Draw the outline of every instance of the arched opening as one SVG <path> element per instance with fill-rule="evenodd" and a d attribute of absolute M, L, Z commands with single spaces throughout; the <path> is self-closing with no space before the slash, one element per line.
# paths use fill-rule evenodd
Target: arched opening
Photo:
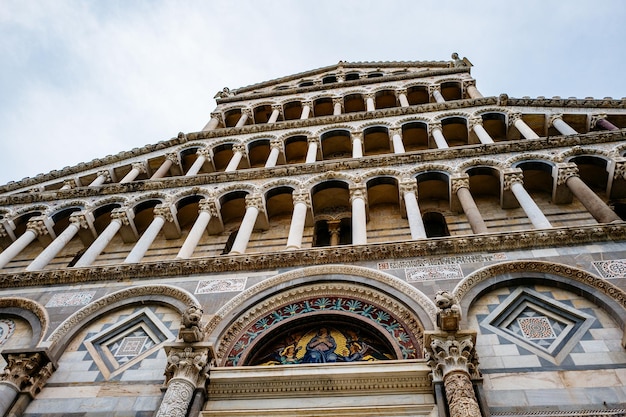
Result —
<path fill-rule="evenodd" d="M 329 76 L 325 76 L 322 80 L 322 84 L 326 84 L 335 83 L 337 82 L 337 77 L 334 75 L 327 75 Z"/>
<path fill-rule="evenodd" d="M 242 109 L 232 109 L 225 112 L 224 115 L 225 126 L 228 127 L 234 127 L 240 119 L 242 115 Z M 245 124 L 248 124 L 252 122 L 251 120 L 247 120 Z"/>
<path fill-rule="evenodd" d="M 189 170 L 196 160 L 198 156 L 197 153 L 200 147 L 192 147 L 182 150 L 180 153 L 180 160 L 182 167 L 183 173 L 185 173 Z M 199 172 L 203 171 L 204 166 L 207 163 L 205 162 Z"/>
<path fill-rule="evenodd" d="M 467 119 L 460 117 L 449 117 L 441 120 L 443 134 L 447 142 L 450 147 L 468 145 L 468 138 Z"/>
<path fill-rule="evenodd" d="M 213 150 L 213 161 L 216 171 L 224 171 L 228 165 L 233 156 L 233 143 L 227 143 L 216 146 Z"/>
<path fill-rule="evenodd" d="M 358 80 L 360 79 L 360 74 L 357 72 L 350 72 L 345 75 L 345 81 L 349 81 Z"/>
<path fill-rule="evenodd" d="M 507 140 L 507 129 L 506 118 L 504 114 L 500 113 L 486 113 L 481 116 L 482 120 L 483 127 L 495 142 Z"/>
<path fill-rule="evenodd" d="M 449 236 L 450 235 L 444 215 L 438 212 L 427 212 L 423 214 L 422 218 L 426 234 L 428 238 Z"/>
<path fill-rule="evenodd" d="M 256 140 L 248 144 L 248 157 L 250 164 L 250 168 L 260 167 L 264 167 L 266 163 L 270 153 L 270 139 L 262 139 L 260 140 Z"/>
<path fill-rule="evenodd" d="M 459 82 L 445 82 L 441 84 L 441 93 L 446 101 L 458 100 L 462 98 L 462 91 L 461 86 Z"/>
<path fill-rule="evenodd" d="M 301 163 L 305 163 L 308 146 L 308 141 L 306 136 L 302 135 L 298 135 L 296 136 L 291 136 L 285 140 L 285 158 L 287 164 Z"/>
<path fill-rule="evenodd" d="M 144 201 L 136 205 L 133 209 L 135 214 L 134 221 L 135 226 L 139 234 L 143 233 L 148 227 L 154 218 L 153 208 L 157 205 L 163 203 L 159 200 L 152 199 L 150 200 Z"/>
<path fill-rule="evenodd" d="M 367 78 L 374 78 L 383 77 L 383 73 L 381 72 L 375 71 L 377 72 L 372 72 L 368 74 L 367 73 Z"/>
<path fill-rule="evenodd" d="M 220 212 L 224 228 L 224 232 L 222 235 L 222 240 L 224 247 L 221 253 L 226 255 L 230 250 L 234 242 L 237 232 L 245 214 L 246 208 L 245 198 L 249 193 L 245 191 L 234 191 L 225 195 L 220 198 Z"/>
<path fill-rule="evenodd" d="M 365 111 L 366 107 L 365 105 L 365 101 L 362 94 L 350 94 L 344 97 L 344 113 L 360 112 Z"/>
<path fill-rule="evenodd" d="M 388 128 L 381 126 L 373 126 L 375 127 L 370 127 L 364 130 L 363 136 L 364 144 L 364 155 L 375 155 L 389 153 L 391 152 Z"/>
<path fill-rule="evenodd" d="M 333 109 L 334 111 L 333 103 L 331 98 L 320 98 L 315 100 L 313 104 L 314 107 L 313 111 L 315 116 L 318 117 L 324 116 L 333 115 Z"/>
<path fill-rule="evenodd" d="M 306 87 L 313 86 L 314 84 L 314 82 L 310 80 L 303 80 L 303 81 L 299 83 L 299 87 Z"/>
<path fill-rule="evenodd" d="M 405 150 L 408 152 L 429 149 L 429 141 L 428 128 L 426 122 L 410 122 L 402 125 L 402 138 Z"/>
<path fill-rule="evenodd" d="M 607 160 L 596 156 L 586 155 L 572 157 L 569 161 L 577 165 L 580 177 L 585 183 L 585 184 L 598 193 L 606 193 L 608 183 Z"/>
<path fill-rule="evenodd" d="M 254 116 L 254 120 L 255 124 L 266 123 L 267 123 L 272 113 L 272 106 L 270 105 L 261 105 L 256 107 L 255 107 L 253 112 Z"/>
<path fill-rule="evenodd" d="M 284 120 L 295 120 L 300 119 L 302 112 L 302 103 L 299 101 L 295 101 L 287 103 L 283 106 L 283 114 Z"/>
<path fill-rule="evenodd" d="M 352 157 L 352 145 L 350 132 L 346 130 L 333 130 L 322 134 L 320 138 L 321 140 L 321 144 L 322 156 L 324 160 L 333 159 L 349 158 Z"/>
<path fill-rule="evenodd" d="M 367 183 L 367 196 L 369 219 L 367 226 L 369 238 L 368 242 L 374 243 L 406 240 L 410 239 L 410 231 L 406 219 L 403 220 L 400 205 L 400 199 L 397 178 L 389 176 L 371 178 Z"/>
<path fill-rule="evenodd" d="M 394 90 L 383 90 L 377 92 L 375 96 L 375 105 L 376 109 L 390 108 L 398 106 L 396 95 Z"/>
<path fill-rule="evenodd" d="M 425 104 L 430 102 L 430 96 L 428 92 L 428 88 L 425 86 L 415 86 L 407 88 L 407 99 L 410 105 L 414 105 Z"/>
<path fill-rule="evenodd" d="M 352 240 L 351 225 L 351 214 L 350 193 L 348 184 L 342 181 L 332 180 L 315 185 L 311 191 L 312 197 L 312 206 L 315 219 L 315 225 L 313 241 L 313 246 L 324 246 L 350 244 Z"/>

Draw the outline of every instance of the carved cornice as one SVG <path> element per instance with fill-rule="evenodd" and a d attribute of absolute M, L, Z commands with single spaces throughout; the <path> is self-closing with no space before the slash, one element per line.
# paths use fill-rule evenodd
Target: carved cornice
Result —
<path fill-rule="evenodd" d="M 617 108 L 622 109 L 626 108 L 626 99 L 615 99 L 611 98 L 601 99 L 588 99 L 568 98 L 564 99 L 560 98 L 544 98 L 540 97 L 536 98 L 511 98 L 507 97 L 506 102 L 506 106 L 521 106 L 544 107 L 572 107 L 595 108 Z"/>
<path fill-rule="evenodd" d="M 431 256 L 436 254 L 481 252 L 576 245 L 593 242 L 620 241 L 626 240 L 626 223 L 598 224 L 584 226 L 554 228 L 546 230 L 529 230 L 427 239 L 423 240 L 398 242 L 313 248 L 280 252 L 237 255 L 224 255 L 216 257 L 116 265 L 29 272 L 7 273 L 0 274 L 0 288 L 10 288 L 45 285 L 53 285 L 126 279 L 137 279 L 170 276 L 180 276 L 216 272 L 286 268 L 301 266 L 342 263 L 352 263 L 373 260 L 411 258 L 421 256 Z"/>

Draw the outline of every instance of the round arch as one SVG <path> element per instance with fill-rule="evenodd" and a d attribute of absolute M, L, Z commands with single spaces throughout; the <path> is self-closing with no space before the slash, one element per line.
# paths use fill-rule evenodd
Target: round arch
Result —
<path fill-rule="evenodd" d="M 18 316 L 28 322 L 32 330 L 32 338 L 29 347 L 35 347 L 40 345 L 48 329 L 49 323 L 49 317 L 47 311 L 41 304 L 29 299 L 21 297 L 8 297 L 4 298 L 0 298 L 0 315 L 11 315 Z"/>

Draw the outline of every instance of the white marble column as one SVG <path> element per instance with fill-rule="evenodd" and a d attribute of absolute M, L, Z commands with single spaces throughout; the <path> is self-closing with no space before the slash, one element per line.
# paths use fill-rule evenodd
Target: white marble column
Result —
<path fill-rule="evenodd" d="M 176 214 L 176 208 L 172 205 L 159 204 L 153 208 L 154 216 L 153 220 L 133 248 L 124 261 L 124 263 L 139 263 L 157 236 L 166 221 L 173 222 Z"/>
<path fill-rule="evenodd" d="M 438 149 L 445 149 L 449 147 L 445 138 L 442 131 L 442 126 L 440 122 L 433 122 L 429 124 L 430 133 L 433 138 Z"/>
<path fill-rule="evenodd" d="M 272 112 L 267 122 L 269 124 L 275 123 L 280 115 L 282 111 L 282 106 L 280 105 L 272 105 Z"/>
<path fill-rule="evenodd" d="M 242 144 L 236 144 L 232 146 L 233 154 L 226 168 L 225 167 L 225 172 L 231 172 L 236 171 L 241 161 L 245 154 L 245 146 Z"/>
<path fill-rule="evenodd" d="M 211 149 L 207 148 L 199 148 L 196 152 L 197 158 L 189 169 L 185 176 L 193 176 L 197 175 L 202 168 L 205 162 L 211 158 L 212 154 Z"/>
<path fill-rule="evenodd" d="M 539 137 L 522 119 L 522 114 L 517 113 L 510 115 L 509 123 L 514 125 L 522 135 L 526 139 L 538 139 Z"/>
<path fill-rule="evenodd" d="M 392 141 L 394 153 L 399 154 L 405 153 L 405 149 L 403 143 L 401 135 L 401 128 L 393 128 L 389 130 L 389 133 L 392 137 Z"/>
<path fill-rule="evenodd" d="M 417 196 L 417 183 L 415 179 L 405 179 L 400 184 L 400 191 L 403 196 L 412 239 L 425 239 L 427 237 L 420 209 L 418 205 Z"/>
<path fill-rule="evenodd" d="M 282 148 L 282 141 L 275 139 L 270 142 L 270 153 L 266 162 L 265 168 L 269 168 L 274 167 L 277 165 L 279 155 Z"/>
<path fill-rule="evenodd" d="M 245 126 L 247 120 L 251 118 L 252 113 L 251 109 L 247 108 L 245 108 L 241 110 L 241 115 L 235 126 L 237 128 Z"/>
<path fill-rule="evenodd" d="M 402 88 L 404 89 L 400 89 L 396 90 L 396 91 L 401 107 L 409 107 L 410 104 L 409 104 L 407 96 L 407 88 Z"/>
<path fill-rule="evenodd" d="M 333 99 L 332 97 L 333 107 L 333 115 L 338 115 L 342 114 L 343 108 L 343 97 L 334 97 Z"/>
<path fill-rule="evenodd" d="M 483 121 L 481 117 L 473 117 L 469 119 L 469 123 L 470 129 L 474 129 L 473 130 L 482 144 L 490 144 L 495 143 L 491 137 L 488 133 L 483 126 Z"/>
<path fill-rule="evenodd" d="M 154 173 L 151 177 L 150 180 L 161 178 L 165 176 L 169 171 L 173 164 L 178 164 L 179 162 L 178 153 L 168 153 L 164 161 Z"/>
<path fill-rule="evenodd" d="M 361 244 L 367 244 L 367 230 L 366 226 L 367 222 L 366 209 L 366 190 L 364 186 L 358 186 L 350 189 L 350 197 L 352 208 L 352 244 L 358 245 Z"/>
<path fill-rule="evenodd" d="M 187 259 L 191 257 L 200 240 L 205 232 L 208 225 L 212 217 L 217 216 L 217 207 L 215 202 L 205 199 L 199 200 L 199 214 L 195 222 L 177 255 L 175 259 Z"/>
<path fill-rule="evenodd" d="M 483 96 L 477 89 L 475 85 L 475 80 L 470 80 L 472 81 L 465 81 L 463 82 L 463 86 L 469 97 L 473 99 L 480 98 L 484 97 Z"/>
<path fill-rule="evenodd" d="M 464 176 L 451 179 L 451 184 L 452 192 L 456 195 L 467 218 L 473 233 L 478 234 L 487 232 L 487 227 L 477 207 L 469 189 L 469 177 L 465 175 Z"/>
<path fill-rule="evenodd" d="M 307 212 L 310 204 L 308 193 L 303 190 L 296 192 L 295 190 L 292 196 L 294 206 L 293 211 L 286 248 L 288 250 L 300 249 L 301 247 L 304 229 L 306 221 Z"/>
<path fill-rule="evenodd" d="M 50 233 L 50 228 L 46 225 L 52 221 L 46 216 L 35 216 L 28 220 L 26 231 L 9 246 L 4 251 L 0 253 L 0 269 L 5 266 L 16 256 L 38 237 L 46 235 Z"/>
<path fill-rule="evenodd" d="M 132 212 L 122 208 L 116 208 L 111 213 L 111 220 L 109 224 L 100 234 L 83 254 L 73 267 L 86 267 L 91 265 L 104 250 L 123 225 L 129 225 L 132 217 Z"/>
<path fill-rule="evenodd" d="M 218 112 L 213 112 L 215 113 L 211 113 L 211 118 L 210 120 L 201 131 L 208 131 L 216 129 L 218 127 L 222 120 L 222 114 Z"/>
<path fill-rule="evenodd" d="M 95 186 L 99 186 L 105 183 L 106 182 L 110 182 L 111 180 L 111 175 L 109 171 L 107 170 L 102 170 L 97 173 L 97 177 L 88 185 L 92 187 Z"/>
<path fill-rule="evenodd" d="M 248 243 L 255 226 L 258 215 L 263 209 L 263 201 L 261 195 L 247 195 L 245 199 L 246 205 L 246 210 L 241 224 L 233 245 L 229 254 L 241 254 L 245 253 Z"/>
<path fill-rule="evenodd" d="M 355 158 L 359 158 L 363 156 L 363 155 L 362 132 L 354 132 L 351 134 L 352 146 L 352 157 Z"/>
<path fill-rule="evenodd" d="M 132 169 L 120 180 L 120 184 L 130 182 L 135 180 L 139 174 L 147 172 L 146 171 L 146 164 L 143 162 L 136 162 L 131 165 Z"/>
<path fill-rule="evenodd" d="M 533 225 L 534 229 L 541 229 L 552 228 L 552 226 L 541 210 L 534 201 L 523 186 L 523 173 L 518 168 L 504 173 L 503 184 L 504 191 L 510 190 L 514 194 L 520 205 Z"/>
<path fill-rule="evenodd" d="M 445 103 L 445 100 L 440 91 L 440 85 L 430 85 L 429 87 L 429 91 L 430 95 L 434 98 L 435 102 L 440 103 Z"/>
<path fill-rule="evenodd" d="M 370 112 L 376 110 L 375 106 L 375 102 L 374 97 L 375 99 L 375 94 L 373 93 L 371 93 L 366 95 L 366 111 Z"/>
<path fill-rule="evenodd" d="M 308 137 L 307 140 L 308 145 L 305 163 L 313 163 L 316 161 L 317 157 L 318 143 L 319 141 L 317 137 Z"/>
<path fill-rule="evenodd" d="M 552 114 L 549 118 L 549 123 L 553 126 L 563 135 L 572 135 L 579 134 L 574 129 L 565 122 L 564 122 L 562 118 L 562 114 Z"/>
<path fill-rule="evenodd" d="M 311 111 L 313 108 L 313 103 L 311 100 L 307 100 L 302 102 L 302 110 L 300 118 L 302 120 L 308 119 L 310 117 Z"/>
<path fill-rule="evenodd" d="M 70 224 L 26 267 L 25 271 L 34 271 L 43 270 L 71 240 L 78 232 L 81 228 L 85 229 L 89 228 L 92 223 L 93 217 L 92 213 L 86 212 L 82 212 L 80 213 L 74 213 L 69 217 Z"/>

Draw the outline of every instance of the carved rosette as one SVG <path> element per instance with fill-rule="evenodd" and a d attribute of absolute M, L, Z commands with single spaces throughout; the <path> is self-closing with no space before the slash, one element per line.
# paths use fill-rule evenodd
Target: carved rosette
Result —
<path fill-rule="evenodd" d="M 523 184 L 523 172 L 519 169 L 512 169 L 510 170 L 506 170 L 503 174 L 503 187 L 505 191 L 509 191 L 514 183 L 519 183 Z"/>
<path fill-rule="evenodd" d="M 45 222 L 45 216 L 38 216 L 32 218 L 28 220 L 27 225 L 27 230 L 30 230 L 36 233 L 36 236 L 46 236 L 49 232 Z"/>
<path fill-rule="evenodd" d="M 173 206 L 169 205 L 161 204 L 159 204 L 154 207 L 153 212 L 155 217 L 156 216 L 162 217 L 168 222 L 172 222 L 174 221 L 174 217 Z"/>
<path fill-rule="evenodd" d="M 34 397 L 41 389 L 52 374 L 54 370 L 53 364 L 50 361 L 48 357 L 41 352 L 30 352 L 26 353 L 9 353 L 4 356 L 7 362 L 4 374 L 0 375 L 0 381 L 14 385 L 20 392 L 27 393 Z"/>
<path fill-rule="evenodd" d="M 557 163 L 558 172 L 557 181 L 557 185 L 561 185 L 565 184 L 567 180 L 571 177 L 575 176 L 579 176 L 578 168 L 575 163 Z"/>

